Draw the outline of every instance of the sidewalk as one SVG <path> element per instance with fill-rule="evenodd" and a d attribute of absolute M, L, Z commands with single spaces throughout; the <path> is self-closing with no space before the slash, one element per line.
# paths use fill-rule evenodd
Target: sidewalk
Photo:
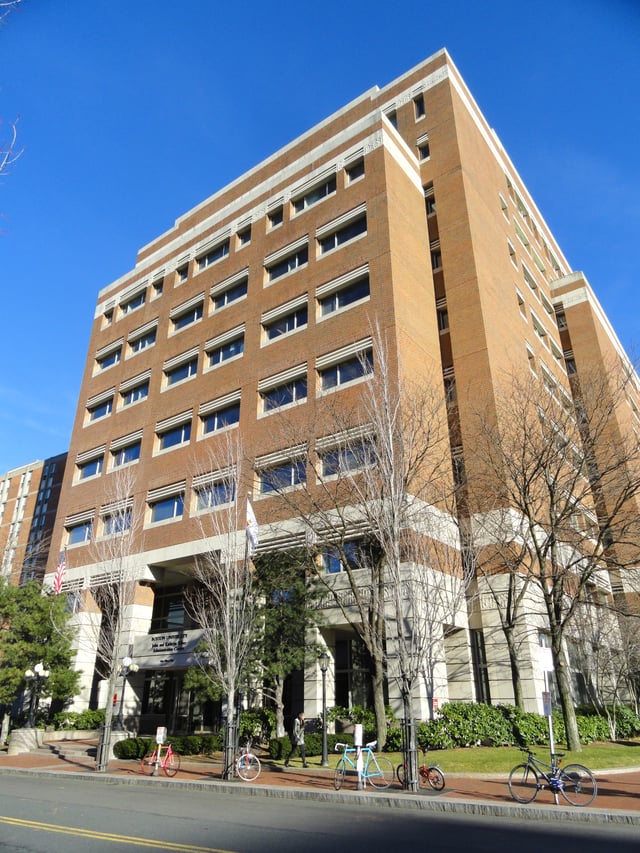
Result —
<path fill-rule="evenodd" d="M 404 793 L 395 779 L 388 790 L 377 791 L 369 787 L 364 791 L 357 791 L 356 777 L 347 777 L 342 790 L 336 793 L 333 784 L 333 770 L 312 766 L 307 769 L 294 766 L 286 768 L 264 760 L 259 778 L 250 784 L 237 780 L 226 782 L 221 780 L 221 761 L 193 756 L 183 757 L 179 773 L 172 779 L 168 779 L 161 773 L 158 778 L 143 776 L 138 761 L 120 760 L 110 762 L 107 773 L 96 773 L 94 760 L 90 758 L 65 758 L 42 752 L 12 756 L 0 751 L 0 774 L 27 773 L 43 778 L 79 773 L 83 779 L 120 781 L 124 784 L 188 785 L 200 789 L 211 787 L 222 792 L 249 793 L 257 795 L 367 803 L 442 812 L 503 816 L 511 818 L 547 821 L 557 819 L 612 824 L 640 825 L 640 768 L 595 771 L 599 793 L 593 804 L 585 809 L 572 807 L 561 801 L 557 807 L 550 792 L 541 790 L 534 805 L 519 805 L 510 798 L 506 775 L 496 774 L 491 776 L 446 774 L 447 783 L 443 792 L 422 790 L 417 794 Z"/>

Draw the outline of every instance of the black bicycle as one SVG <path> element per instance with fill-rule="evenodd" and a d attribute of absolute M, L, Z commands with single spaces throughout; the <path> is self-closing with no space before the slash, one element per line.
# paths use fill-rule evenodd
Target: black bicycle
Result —
<path fill-rule="evenodd" d="M 530 803 L 536 798 L 540 789 L 549 789 L 553 794 L 557 805 L 559 792 L 569 804 L 576 806 L 589 806 L 597 796 L 597 782 L 592 772 L 581 764 L 569 764 L 562 768 L 561 763 L 564 753 L 555 753 L 551 755 L 551 764 L 547 764 L 535 756 L 529 749 L 523 748 L 522 751 L 527 754 L 527 761 L 514 767 L 509 776 L 508 785 L 512 797 L 519 803 Z"/>

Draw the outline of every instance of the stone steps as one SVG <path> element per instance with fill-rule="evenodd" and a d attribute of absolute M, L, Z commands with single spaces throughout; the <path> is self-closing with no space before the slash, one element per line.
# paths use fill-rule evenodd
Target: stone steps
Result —
<path fill-rule="evenodd" d="M 38 748 L 37 753 L 41 755 L 45 751 L 57 757 L 65 759 L 84 758 L 96 758 L 98 742 L 93 740 L 88 741 L 78 740 L 59 740 L 57 741 L 46 741 Z"/>

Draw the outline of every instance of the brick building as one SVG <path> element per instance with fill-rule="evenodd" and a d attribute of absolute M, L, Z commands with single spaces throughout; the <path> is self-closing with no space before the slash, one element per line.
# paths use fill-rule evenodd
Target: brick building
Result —
<path fill-rule="evenodd" d="M 493 130 L 489 126 L 444 49 L 381 89 L 374 87 L 176 220 L 175 225 L 139 251 L 134 268 L 101 291 L 98 297 L 53 544 L 67 549 L 66 591 L 98 588 L 100 568 L 91 544 L 118 534 L 113 525 L 113 485 L 120 471 L 134 472 L 134 487 L 127 499 L 144 515 L 144 535 L 137 544 L 136 597 L 130 608 L 124 654 L 129 651 L 141 668 L 131 679 L 129 707 L 148 729 L 162 719 L 179 731 L 209 724 L 182 686 L 182 674 L 192 661 L 199 630 L 187 624 L 181 598 L 199 548 L 198 529 L 202 484 L 215 485 L 215 472 L 207 471 L 209 449 L 235 428 L 240 431 L 249 462 L 243 474 L 261 529 L 261 548 L 276 547 L 273 523 L 283 513 L 259 471 L 275 470 L 295 487 L 300 473 L 274 424 L 276 415 L 315 422 L 321 437 L 327 402 L 339 406 L 371 371 L 372 322 L 378 323 L 409 378 L 436 371 L 442 378 L 443 400 L 456 389 L 457 420 L 451 436 L 453 472 L 464 462 L 472 411 L 491 404 L 497 376 L 506 371 L 525 373 L 538 363 L 568 395 L 570 387 L 554 305 L 570 289 L 574 274 Z M 476 610 L 457 613 L 455 631 L 443 632 L 434 696 L 416 696 L 416 715 L 426 717 L 428 700 L 488 698 L 512 702 L 497 640 L 488 659 L 482 633 L 493 623 Z M 321 636 L 334 657 L 328 688 L 329 704 L 367 701 L 357 690 L 358 649 L 351 630 L 331 613 Z M 319 672 L 307 672 L 297 695 L 311 717 L 319 712 Z M 78 706 L 90 701 L 91 654 L 82 656 L 86 682 Z M 541 677 L 533 665 L 527 700 L 536 709 Z M 580 339 L 596 333 L 581 326 L 571 344 L 578 360 Z M 565 306 L 567 322 L 581 309 Z M 389 685 L 390 700 L 397 704 L 398 690 Z M 607 345 L 622 352 L 611 332 Z"/>

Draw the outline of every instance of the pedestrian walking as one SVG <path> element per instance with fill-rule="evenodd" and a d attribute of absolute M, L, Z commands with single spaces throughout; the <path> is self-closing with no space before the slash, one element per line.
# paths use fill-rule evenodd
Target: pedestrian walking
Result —
<path fill-rule="evenodd" d="M 306 759 L 304 737 L 304 715 L 301 711 L 294 722 L 291 738 L 292 746 L 289 754 L 285 761 L 284 767 L 288 767 L 291 759 L 298 749 L 303 763 L 303 767 L 308 767 Z"/>

